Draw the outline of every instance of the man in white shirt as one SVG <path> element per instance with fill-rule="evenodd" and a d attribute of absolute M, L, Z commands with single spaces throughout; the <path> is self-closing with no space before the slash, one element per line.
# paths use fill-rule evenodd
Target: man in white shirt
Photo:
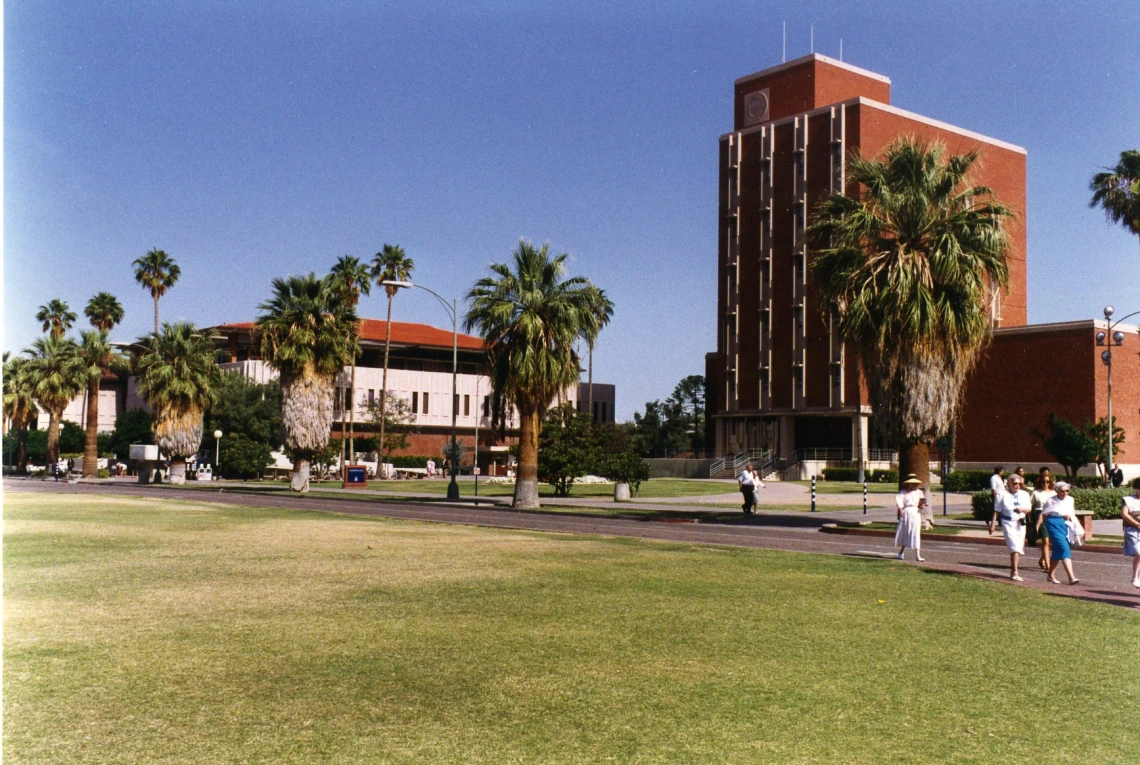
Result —
<path fill-rule="evenodd" d="M 996 466 L 990 480 L 990 485 L 994 510 L 994 512 L 1000 512 L 998 505 L 999 498 L 1005 491 L 1005 483 L 1003 478 L 1004 470 L 1003 466 Z"/>
<path fill-rule="evenodd" d="M 753 476 L 753 466 L 749 463 L 738 477 L 738 482 L 744 499 L 743 508 L 744 514 L 752 514 L 756 503 L 755 496 L 755 482 Z"/>

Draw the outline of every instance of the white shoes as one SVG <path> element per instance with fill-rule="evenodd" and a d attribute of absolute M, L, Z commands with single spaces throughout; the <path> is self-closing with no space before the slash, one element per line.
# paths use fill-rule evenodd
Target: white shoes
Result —
<path fill-rule="evenodd" d="M 903 560 L 904 558 L 904 554 L 905 553 L 902 552 L 898 553 L 897 558 L 899 560 Z"/>
<path fill-rule="evenodd" d="M 919 562 L 923 562 L 926 560 L 925 558 L 921 556 L 917 556 L 916 559 Z"/>

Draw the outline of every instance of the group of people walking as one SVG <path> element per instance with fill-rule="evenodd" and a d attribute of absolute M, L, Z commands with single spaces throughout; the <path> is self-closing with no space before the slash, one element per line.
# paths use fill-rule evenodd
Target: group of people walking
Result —
<path fill-rule="evenodd" d="M 1058 566 L 1063 568 L 1070 585 L 1079 583 L 1072 566 L 1072 546 L 1083 544 L 1084 529 L 1076 513 L 1070 483 L 1054 480 L 1048 468 L 1042 467 L 1035 479 L 1032 494 L 1026 490 L 1025 472 L 1021 467 L 1005 480 L 1003 467 L 994 470 L 990 485 L 993 498 L 993 513 L 987 529 L 992 536 L 1000 526 L 1010 557 L 1010 579 L 1023 582 L 1018 566 L 1027 546 L 1039 545 L 1041 550 L 1038 566 L 1045 572 L 1049 582 L 1061 584 L 1056 575 Z M 906 548 L 914 549 L 917 561 L 922 561 L 920 531 L 927 500 L 919 479 L 913 474 L 907 476 L 896 498 L 898 523 L 894 544 L 899 547 L 898 559 L 903 560 Z M 1132 586 L 1140 589 L 1140 477 L 1131 482 L 1133 497 L 1123 497 L 1121 511 L 1124 532 L 1123 554 L 1132 559 Z"/>
<path fill-rule="evenodd" d="M 750 462 L 738 477 L 738 483 L 743 496 L 743 503 L 742 508 L 745 514 L 753 514 L 757 503 L 756 496 L 757 491 L 765 487 L 758 472 Z"/>

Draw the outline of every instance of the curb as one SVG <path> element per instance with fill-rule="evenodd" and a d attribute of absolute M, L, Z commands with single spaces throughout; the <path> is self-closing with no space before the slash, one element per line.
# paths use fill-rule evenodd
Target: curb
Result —
<path fill-rule="evenodd" d="M 833 524 L 826 524 L 818 530 L 823 533 L 863 536 L 894 538 L 894 533 L 886 530 L 866 529 L 843 527 Z M 928 541 L 932 539 L 952 541 L 983 545 L 1000 546 L 1005 546 L 1004 539 L 998 537 L 992 538 L 934 534 L 926 536 Z M 1121 549 L 1114 546 L 1087 544 L 1082 546 L 1073 546 L 1073 550 L 1110 554 L 1121 554 Z"/>

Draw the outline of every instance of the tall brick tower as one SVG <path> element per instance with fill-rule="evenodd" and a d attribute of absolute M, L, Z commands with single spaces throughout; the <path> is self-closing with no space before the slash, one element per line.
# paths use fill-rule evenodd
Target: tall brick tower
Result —
<path fill-rule="evenodd" d="M 890 79 L 817 53 L 738 79 L 735 83 L 734 130 L 720 137 L 717 350 L 706 357 L 711 437 L 717 454 L 769 447 L 787 462 L 804 457 L 805 450 L 828 450 L 859 458 L 875 445 L 868 420 L 872 414 L 858 359 L 839 342 L 833 321 L 823 314 L 806 278 L 811 256 L 803 234 L 819 201 L 831 192 L 856 193 L 845 177 L 845 158 L 854 152 L 876 157 L 893 138 L 907 135 L 943 143 L 952 154 L 977 149 L 982 153 L 972 181 L 992 187 L 998 199 L 1022 214 L 1010 226 L 1010 290 L 994 299 L 991 308 L 995 326 L 1018 326 L 1027 323 L 1024 213 L 1026 206 L 1026 156 L 1025 149 L 890 106 Z"/>

